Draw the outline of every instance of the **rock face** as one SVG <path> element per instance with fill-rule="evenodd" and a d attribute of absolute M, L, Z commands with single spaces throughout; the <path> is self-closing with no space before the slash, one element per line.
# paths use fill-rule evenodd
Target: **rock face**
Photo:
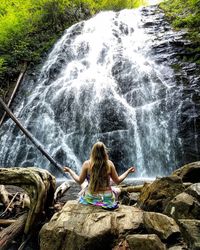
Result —
<path fill-rule="evenodd" d="M 200 202 L 200 183 L 196 183 L 188 187 L 185 191 L 187 193 L 194 197 Z"/>
<path fill-rule="evenodd" d="M 138 250 L 136 249 L 143 250 L 165 250 L 166 248 L 164 244 L 161 241 L 158 236 L 154 234 L 148 235 L 141 235 L 138 234 L 134 235 L 129 235 L 127 238 L 128 243 L 131 250 Z"/>
<path fill-rule="evenodd" d="M 185 192 L 182 193 L 178 195 L 173 199 L 169 202 L 164 211 L 164 213 L 169 214 L 167 215 L 171 216 L 177 220 L 178 219 L 182 219 L 186 218 L 191 219 L 200 219 L 200 204 L 196 199 L 196 198 L 190 195 Z"/>
<path fill-rule="evenodd" d="M 193 162 L 189 164 L 187 164 L 173 172 L 172 175 L 175 176 L 179 176 L 182 180 L 183 182 L 187 182 L 196 183 L 200 182 L 200 161 L 196 162 Z"/>
<path fill-rule="evenodd" d="M 162 214 L 153 212 L 144 212 L 144 223 L 145 227 L 149 233 L 157 234 L 160 238 L 161 239 L 165 241 L 170 241 L 173 239 L 179 238 L 180 236 L 180 230 L 174 219 Z"/>
<path fill-rule="evenodd" d="M 139 232 L 143 226 L 143 212 L 138 208 L 120 205 L 120 208 L 114 211 L 106 211 L 100 208 L 92 206 L 87 206 L 79 204 L 75 201 L 70 201 L 66 203 L 61 212 L 56 213 L 53 217 L 50 222 L 44 225 L 40 232 L 40 250 L 47 250 L 51 249 L 58 250 L 70 250 L 85 249 L 89 250 L 112 249 L 112 245 L 115 239 L 119 238 L 122 235 L 130 233 Z"/>
<path fill-rule="evenodd" d="M 163 212 L 164 209 L 171 199 L 172 199 L 178 194 L 182 192 L 183 192 L 184 188 L 183 184 L 180 178 L 176 176 L 171 176 L 169 177 L 164 177 L 160 179 L 155 180 L 152 184 L 144 185 L 143 189 L 141 191 L 140 198 L 139 196 L 138 202 L 139 206 L 143 209 L 148 211 Z"/>
<path fill-rule="evenodd" d="M 200 219 L 200 183 L 195 183 L 187 188 L 185 191 L 179 194 L 173 199 L 168 203 L 164 211 L 164 213 L 169 215 L 176 219 L 176 221 L 179 219 Z"/>
<path fill-rule="evenodd" d="M 200 248 L 200 220 L 191 220 L 185 219 L 187 220 L 179 220 L 179 224 L 183 235 L 187 243 L 190 250 L 199 250 Z"/>

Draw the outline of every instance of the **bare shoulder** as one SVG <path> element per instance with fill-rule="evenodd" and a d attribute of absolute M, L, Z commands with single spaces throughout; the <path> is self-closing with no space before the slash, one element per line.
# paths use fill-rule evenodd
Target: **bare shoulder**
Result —
<path fill-rule="evenodd" d="M 82 167 L 88 169 L 90 165 L 90 160 L 86 160 L 85 163 L 84 161 Z"/>
<path fill-rule="evenodd" d="M 109 169 L 111 173 L 113 169 L 115 169 L 114 163 L 110 160 L 108 161 L 109 165 Z"/>
<path fill-rule="evenodd" d="M 109 166 L 110 166 L 114 167 L 114 163 L 110 160 L 108 160 Z"/>

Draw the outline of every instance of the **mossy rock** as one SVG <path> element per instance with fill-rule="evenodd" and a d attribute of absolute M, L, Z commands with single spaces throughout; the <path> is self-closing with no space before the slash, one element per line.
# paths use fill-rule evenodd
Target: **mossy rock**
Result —
<path fill-rule="evenodd" d="M 181 178 L 177 176 L 168 176 L 170 177 L 165 177 L 158 179 L 157 179 L 151 184 L 147 184 L 142 188 L 141 193 L 138 200 L 138 205 L 143 209 L 147 211 L 162 212 L 165 208 L 168 203 L 177 195 L 182 192 L 183 192 L 184 188 Z"/>

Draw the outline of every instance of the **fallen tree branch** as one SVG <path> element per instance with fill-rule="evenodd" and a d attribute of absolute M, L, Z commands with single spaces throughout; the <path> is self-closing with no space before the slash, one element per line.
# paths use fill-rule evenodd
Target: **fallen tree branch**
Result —
<path fill-rule="evenodd" d="M 0 200 L 6 207 L 9 203 L 9 194 L 7 190 L 6 190 L 4 185 L 0 185 Z"/>
<path fill-rule="evenodd" d="M 30 199 L 30 208 L 28 214 L 27 219 L 24 230 L 26 236 L 34 225 L 34 223 L 42 217 L 43 213 L 47 211 L 49 207 L 53 205 L 53 201 L 55 188 L 55 177 L 53 176 L 46 170 L 34 167 L 30 168 L 0 168 L 0 184 L 8 184 L 18 186 L 24 189 L 27 193 Z"/>
<path fill-rule="evenodd" d="M 14 239 L 16 239 L 17 236 L 22 233 L 26 222 L 27 217 L 27 213 L 26 213 L 22 215 L 16 220 L 16 221 L 9 226 L 4 229 L 0 232 L 0 249 L 2 250 L 6 250 L 11 244 Z"/>
<path fill-rule="evenodd" d="M 10 207 L 14 200 L 18 194 L 18 191 L 13 197 L 8 205 L 5 210 L 5 211 L 0 214 L 0 217 L 4 216 L 7 211 Z"/>
<path fill-rule="evenodd" d="M 0 219 L 0 225 L 3 226 L 7 226 L 15 222 L 17 220 L 13 219 Z"/>
<path fill-rule="evenodd" d="M 143 187 L 143 185 L 136 185 L 138 186 L 134 186 L 122 187 L 121 190 L 122 192 L 126 192 L 130 193 L 135 192 L 141 192 L 141 191 Z"/>

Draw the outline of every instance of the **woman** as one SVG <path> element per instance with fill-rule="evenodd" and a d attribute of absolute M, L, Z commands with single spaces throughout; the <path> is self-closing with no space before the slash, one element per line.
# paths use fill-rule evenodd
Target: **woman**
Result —
<path fill-rule="evenodd" d="M 101 142 L 96 142 L 93 146 L 90 156 L 90 159 L 84 162 L 82 168 L 80 175 L 78 176 L 74 171 L 67 167 L 64 167 L 64 171 L 69 173 L 74 180 L 81 185 L 87 178 L 88 182 L 88 186 L 83 195 L 80 197 L 79 202 L 87 205 L 89 204 L 99 206 L 106 209 L 114 209 L 118 207 L 116 200 L 120 190 L 121 189 L 117 188 L 111 187 L 110 180 L 111 178 L 117 185 L 120 183 L 129 175 L 127 174 L 134 172 L 136 168 L 131 167 L 121 175 L 119 177 L 116 171 L 115 167 L 112 161 L 109 160 L 107 150 L 105 145 Z"/>

